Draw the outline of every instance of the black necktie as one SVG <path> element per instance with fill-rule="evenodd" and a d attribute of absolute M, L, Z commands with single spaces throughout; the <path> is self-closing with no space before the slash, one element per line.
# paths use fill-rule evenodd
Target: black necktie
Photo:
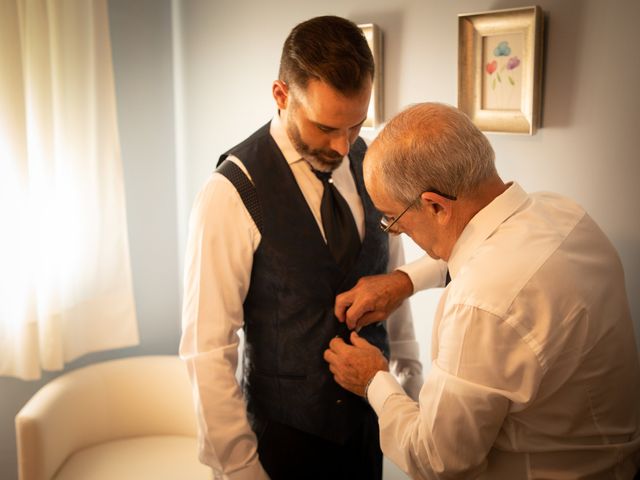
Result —
<path fill-rule="evenodd" d="M 333 184 L 332 173 L 320 171 L 311 168 L 315 175 L 322 181 L 324 188 L 321 203 L 321 218 L 329 250 L 344 272 L 349 271 L 356 259 L 360 249 L 360 239 L 354 219 L 348 204 Z"/>
<path fill-rule="evenodd" d="M 447 269 L 445 281 L 445 288 L 451 281 L 451 279 L 449 270 Z"/>

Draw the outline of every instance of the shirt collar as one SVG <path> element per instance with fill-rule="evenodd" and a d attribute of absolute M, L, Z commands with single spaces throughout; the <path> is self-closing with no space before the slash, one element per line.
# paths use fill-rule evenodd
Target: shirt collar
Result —
<path fill-rule="evenodd" d="M 303 160 L 292 144 L 282 122 L 278 113 L 275 114 L 270 124 L 270 133 L 282 153 L 288 164 L 293 164 Z"/>
<path fill-rule="evenodd" d="M 460 269 L 473 254 L 480 245 L 509 217 L 528 199 L 528 194 L 514 181 L 505 191 L 476 214 L 465 227 L 455 244 L 448 262 L 448 268 L 453 279 Z"/>

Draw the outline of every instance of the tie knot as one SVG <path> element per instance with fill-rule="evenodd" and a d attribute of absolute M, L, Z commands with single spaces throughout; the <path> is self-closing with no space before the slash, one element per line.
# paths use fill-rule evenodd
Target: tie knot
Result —
<path fill-rule="evenodd" d="M 318 179 L 322 181 L 324 183 L 332 183 L 332 172 L 330 171 L 324 172 L 326 171 L 320 171 L 313 168 L 311 168 L 311 169 Z"/>

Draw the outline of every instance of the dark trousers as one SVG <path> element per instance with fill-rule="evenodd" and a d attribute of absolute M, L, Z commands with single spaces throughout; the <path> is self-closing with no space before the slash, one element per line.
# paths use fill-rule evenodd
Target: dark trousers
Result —
<path fill-rule="evenodd" d="M 260 461 L 272 480 L 306 479 L 313 480 L 382 480 L 382 454 L 379 444 L 379 431 L 375 413 L 370 412 L 363 424 L 347 441 L 343 446 L 282 424 L 268 420 L 258 421 L 258 450 Z"/>

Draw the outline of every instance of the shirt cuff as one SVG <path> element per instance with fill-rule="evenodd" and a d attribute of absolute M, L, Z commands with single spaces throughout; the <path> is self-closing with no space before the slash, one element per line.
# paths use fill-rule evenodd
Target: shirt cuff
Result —
<path fill-rule="evenodd" d="M 386 400 L 392 395 L 397 394 L 406 395 L 406 393 L 391 373 L 383 371 L 378 371 L 371 382 L 367 391 L 367 399 L 370 404 L 379 417 L 381 414 Z"/>
<path fill-rule="evenodd" d="M 397 268 L 408 275 L 413 285 L 414 293 L 429 288 L 444 287 L 447 269 L 446 262 L 435 260 L 426 255 L 416 260 Z"/>
<path fill-rule="evenodd" d="M 214 473 L 214 479 L 217 480 L 270 480 L 268 475 L 263 468 L 260 462 L 256 461 L 257 462 L 247 465 L 246 467 L 231 473 L 219 476 Z"/>

